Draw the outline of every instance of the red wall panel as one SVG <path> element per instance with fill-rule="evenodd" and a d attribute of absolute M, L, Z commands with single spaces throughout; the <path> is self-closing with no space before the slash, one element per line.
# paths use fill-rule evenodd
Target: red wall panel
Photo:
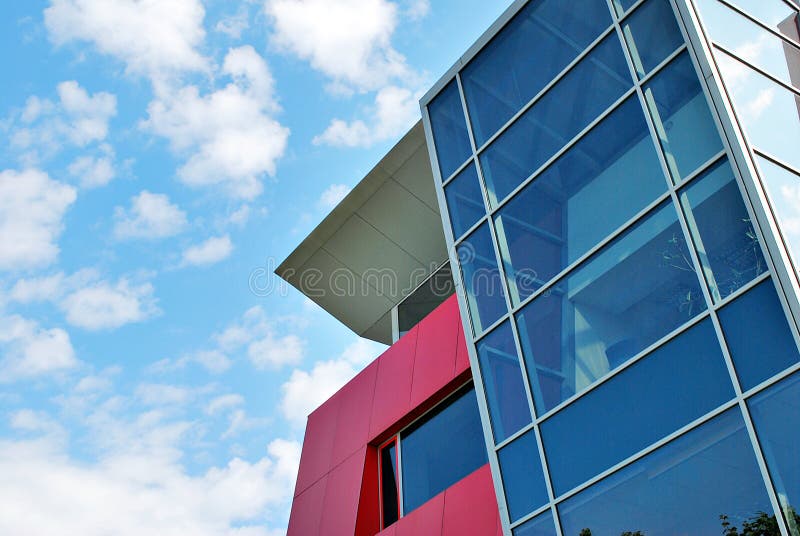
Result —
<path fill-rule="evenodd" d="M 326 475 L 294 498 L 291 510 L 287 536 L 304 536 L 325 534 L 325 532 L 321 532 L 321 522 L 328 477 Z"/>
<path fill-rule="evenodd" d="M 419 326 L 416 326 L 379 357 L 375 393 L 372 409 L 370 428 L 370 438 L 374 440 L 389 429 L 409 411 L 414 360 Z"/>
<path fill-rule="evenodd" d="M 455 376 L 470 369 L 470 362 L 462 323 L 459 321 L 457 341 L 456 359 L 455 368 Z"/>
<path fill-rule="evenodd" d="M 339 392 L 336 396 L 340 399 L 335 437 L 333 445 L 332 464 L 336 465 L 355 452 L 366 445 L 369 439 L 369 431 L 378 367 L 378 361 L 376 360 L 360 373 Z"/>
<path fill-rule="evenodd" d="M 499 520 L 499 514 L 490 469 L 488 464 L 463 479 L 446 490 L 445 495 L 442 536 L 483 535 L 489 536 L 495 534 Z"/>
<path fill-rule="evenodd" d="M 440 536 L 442 527 L 442 519 L 444 507 L 444 497 L 445 493 L 443 492 L 432 498 L 421 506 L 399 520 L 397 524 L 396 536 Z"/>
<path fill-rule="evenodd" d="M 295 496 L 301 493 L 320 478 L 330 471 L 332 458 L 333 446 L 336 433 L 340 398 L 334 396 L 313 412 L 308 418 L 295 491 Z"/>
<path fill-rule="evenodd" d="M 419 406 L 436 393 L 453 378 L 456 355 L 458 328 L 460 321 L 456 301 L 447 301 L 427 316 L 424 322 L 419 325 L 419 331 L 415 354 L 411 395 L 411 407 Z"/>
<path fill-rule="evenodd" d="M 363 446 L 360 450 L 332 469 L 327 478 L 327 483 L 322 513 L 322 533 L 336 535 L 340 534 L 355 535 L 357 513 L 361 490 L 361 484 L 364 471 L 367 447 Z"/>

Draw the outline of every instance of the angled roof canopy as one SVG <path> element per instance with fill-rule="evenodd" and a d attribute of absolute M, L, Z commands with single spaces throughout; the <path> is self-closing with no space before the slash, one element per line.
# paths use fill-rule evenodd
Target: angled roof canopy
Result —
<path fill-rule="evenodd" d="M 425 138 L 422 125 L 419 121 L 304 240 L 276 270 L 277 274 L 326 310 L 360 336 L 388 344 L 392 343 L 391 309 L 448 258 Z"/>

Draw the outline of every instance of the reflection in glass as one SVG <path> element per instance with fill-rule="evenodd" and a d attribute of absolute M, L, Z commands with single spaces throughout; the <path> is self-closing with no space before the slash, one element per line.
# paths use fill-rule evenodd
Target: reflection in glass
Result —
<path fill-rule="evenodd" d="M 546 503 L 548 499 L 536 438 L 533 431 L 529 431 L 498 451 L 498 457 L 510 518 L 513 522 Z"/>
<path fill-rule="evenodd" d="M 490 201 L 494 207 L 532 173 L 543 164 L 622 95 L 633 83 L 617 36 L 613 34 L 605 39 L 487 148 L 480 157 Z M 591 93 L 587 95 L 587 88 L 591 88 Z"/>
<path fill-rule="evenodd" d="M 513 536 L 556 536 L 556 532 L 551 511 L 548 511 L 528 521 L 513 530 Z"/>
<path fill-rule="evenodd" d="M 777 217 L 778 223 L 785 242 L 794 261 L 796 269 L 800 266 L 800 227 L 797 222 L 800 222 L 800 176 L 756 154 L 756 158 L 759 168 L 760 174 L 765 185 L 773 210 Z"/>
<path fill-rule="evenodd" d="M 727 0 L 768 26 L 781 33 L 796 42 L 800 44 L 800 36 L 799 32 L 797 11 L 791 8 L 782 0 Z"/>
<path fill-rule="evenodd" d="M 632 96 L 502 207 L 496 221 L 498 240 L 513 302 L 517 304 L 633 217 L 666 190 L 666 181 L 638 99 Z"/>
<path fill-rule="evenodd" d="M 800 536 L 800 468 L 800 393 L 800 375 L 796 374 L 753 398 L 749 404 L 756 431 L 779 501 L 792 536 Z"/>
<path fill-rule="evenodd" d="M 797 348 L 772 280 L 768 280 L 761 283 L 723 308 L 719 313 L 719 317 L 728 347 L 743 389 L 747 390 L 787 368 L 800 360 Z"/>
<path fill-rule="evenodd" d="M 719 50 L 716 55 L 724 80 L 734 102 L 738 116 L 744 125 L 744 130 L 753 146 L 761 149 L 795 167 L 800 167 L 800 97 L 799 97 Z"/>
<path fill-rule="evenodd" d="M 478 335 L 507 312 L 502 280 L 495 255 L 488 224 L 484 223 L 457 247 L 457 253 L 462 270 L 464 286 L 474 331 Z"/>
<path fill-rule="evenodd" d="M 727 160 L 722 160 L 707 171 L 679 194 L 688 225 L 713 298 L 718 302 L 768 269 L 766 265 L 757 236 L 744 204 L 732 170 Z"/>
<path fill-rule="evenodd" d="M 559 508 L 563 535 L 617 536 L 623 534 L 643 536 L 666 536 L 685 535 L 698 536 L 721 535 L 730 536 L 748 534 L 763 536 L 777 536 L 780 532 L 740 532 L 744 523 L 762 517 L 768 518 L 774 514 L 740 412 L 736 409 L 729 411 L 567 500 Z"/>
<path fill-rule="evenodd" d="M 520 338 L 537 411 L 541 414 L 592 384 L 626 361 L 704 310 L 706 305 L 673 204 L 667 201 L 645 219 L 618 238 L 525 307 L 517 316 Z"/>
<path fill-rule="evenodd" d="M 645 97 L 670 169 L 676 182 L 692 173 L 710 158 L 722 150 L 723 146 L 706 100 L 696 72 L 688 54 L 684 52 L 663 69 L 644 88 Z"/>
<path fill-rule="evenodd" d="M 426 281 L 405 298 L 397 307 L 399 337 L 401 337 L 419 323 L 429 314 L 455 292 L 455 287 L 449 263 L 445 263 Z"/>
<path fill-rule="evenodd" d="M 447 179 L 468 158 L 472 151 L 469 140 L 466 121 L 457 84 L 454 79 L 435 97 L 428 106 L 428 111 L 442 180 Z"/>
<path fill-rule="evenodd" d="M 605 0 L 575 0 L 565 3 L 561 0 L 539 0 L 527 4 L 512 20 L 460 73 L 477 144 L 481 145 L 543 88 L 607 28 L 612 24 Z"/>
<path fill-rule="evenodd" d="M 455 177 L 445 188 L 445 195 L 450 218 L 453 229 L 454 239 L 457 239 L 472 227 L 479 219 L 485 215 L 485 208 L 478 176 L 474 162 Z"/>
<path fill-rule="evenodd" d="M 552 482 L 556 495 L 566 492 L 714 409 L 734 396 L 733 387 L 711 320 L 705 319 L 611 379 L 564 408 L 543 422 L 540 427 Z"/>
<path fill-rule="evenodd" d="M 635 68 L 640 78 L 644 76 L 664 60 L 684 42 L 668 0 L 649 0 L 623 22 L 622 27 Z"/>
<path fill-rule="evenodd" d="M 744 60 L 758 67 L 786 83 L 800 89 L 800 46 L 788 43 L 765 30 L 755 23 L 737 13 L 715 0 L 697 0 L 703 16 L 704 23 L 712 39 Z"/>
<path fill-rule="evenodd" d="M 477 343 L 477 351 L 495 442 L 499 443 L 531 422 L 531 417 L 519 360 L 515 346 L 510 322 L 507 321 Z"/>
<path fill-rule="evenodd" d="M 487 463 L 487 453 L 474 388 L 471 387 L 448 401 L 441 408 L 426 416 L 401 435 L 401 454 L 403 513 L 407 514 L 447 488 Z"/>

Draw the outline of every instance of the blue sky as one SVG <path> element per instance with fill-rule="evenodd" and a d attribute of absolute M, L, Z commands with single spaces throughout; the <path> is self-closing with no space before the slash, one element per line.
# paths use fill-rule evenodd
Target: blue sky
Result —
<path fill-rule="evenodd" d="M 419 117 L 417 99 L 506 7 L 506 3 L 476 0 L 239 0 L 36 0 L 2 3 L 0 22 L 0 105 L 0 438 L 0 534 L 259 536 L 284 534 L 306 414 L 381 351 L 382 346 L 359 339 L 293 289 L 282 288 L 271 271 Z"/>

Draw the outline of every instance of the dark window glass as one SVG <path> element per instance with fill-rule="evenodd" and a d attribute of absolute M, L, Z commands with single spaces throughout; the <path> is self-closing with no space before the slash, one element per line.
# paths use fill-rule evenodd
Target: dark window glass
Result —
<path fill-rule="evenodd" d="M 720 320 L 727 344 L 743 389 L 747 390 L 787 368 L 800 360 L 800 356 L 772 280 L 768 280 L 761 283 L 723 308 L 719 313 Z"/>
<path fill-rule="evenodd" d="M 487 453 L 474 388 L 470 387 L 430 415 L 415 424 L 407 431 L 401 434 L 403 508 L 405 515 L 431 498 L 487 463 Z"/>
<path fill-rule="evenodd" d="M 520 339 L 537 410 L 541 415 L 598 380 L 705 309 L 706 305 L 673 204 L 667 201 L 656 209 L 645 219 L 619 237 L 526 306 L 517 316 Z"/>
<path fill-rule="evenodd" d="M 795 267 L 800 267 L 800 229 L 797 225 L 800 219 L 800 177 L 787 169 L 757 155 L 756 157 L 761 177 L 763 181 L 784 240 L 793 259 Z"/>
<path fill-rule="evenodd" d="M 667 185 L 639 101 L 633 96 L 523 189 L 500 210 L 496 225 L 498 240 L 513 301 L 516 305 L 642 210 L 666 189 Z"/>
<path fill-rule="evenodd" d="M 494 206 L 612 104 L 633 84 L 617 35 L 613 34 L 605 39 L 500 136 L 480 156 L 490 200 Z"/>
<path fill-rule="evenodd" d="M 749 531 L 741 532 L 745 523 L 774 520 L 772 510 L 744 423 L 738 409 L 729 411 L 562 503 L 559 507 L 563 535 L 581 536 L 672 536 L 681 535 L 704 536 L 722 535 L 731 536 L 746 534 L 778 536 L 779 532 L 759 531 L 757 525 Z"/>
<path fill-rule="evenodd" d="M 657 74 L 654 79 L 645 86 L 644 94 L 671 172 L 676 181 L 686 177 L 715 154 L 722 150 L 723 146 L 697 75 L 688 53 L 684 52 Z"/>
<path fill-rule="evenodd" d="M 556 495 L 562 494 L 705 414 L 733 397 L 734 391 L 711 320 L 706 319 L 595 389 L 543 422 L 540 428 L 549 466 L 550 474 Z"/>
<path fill-rule="evenodd" d="M 445 196 L 455 239 L 459 238 L 475 224 L 486 212 L 480 184 L 475 165 L 471 164 L 461 172 L 445 188 Z"/>
<path fill-rule="evenodd" d="M 446 179 L 456 171 L 460 165 L 464 163 L 472 152 L 463 109 L 457 85 L 454 79 L 443 89 L 428 106 L 428 111 L 442 180 Z"/>
<path fill-rule="evenodd" d="M 731 294 L 767 269 L 758 239 L 744 204 L 732 170 L 727 160 L 723 160 L 707 171 L 687 188 L 681 191 L 679 195 L 694 242 L 713 298 L 718 301 Z"/>
<path fill-rule="evenodd" d="M 800 389 L 800 375 L 795 374 L 751 400 L 750 409 L 757 435 L 781 506 L 789 526 L 796 530 L 800 525 L 800 454 Z M 791 532 L 794 536 L 799 532 Z"/>
<path fill-rule="evenodd" d="M 477 349 L 485 392 L 493 429 L 495 442 L 499 443 L 532 421 L 523 381 L 522 373 L 512 333 L 510 322 L 507 321 L 478 342 Z"/>
<path fill-rule="evenodd" d="M 513 536 L 555 536 L 557 535 L 554 524 L 552 514 L 549 510 L 528 521 L 513 530 Z"/>
<path fill-rule="evenodd" d="M 383 527 L 386 527 L 396 522 L 399 517 L 399 501 L 397 475 L 396 441 L 381 449 L 381 494 Z"/>
<path fill-rule="evenodd" d="M 474 331 L 478 335 L 503 315 L 507 311 L 502 279 L 499 272 L 495 253 L 488 225 L 484 224 L 480 227 L 458 246 L 457 251 L 463 274 L 465 290 Z"/>
<path fill-rule="evenodd" d="M 605 0 L 575 0 L 565 3 L 561 0 L 540 0 L 527 4 L 514 18 L 467 66 L 461 73 L 462 81 L 477 144 L 481 145 L 572 61 L 612 23 Z"/>
<path fill-rule="evenodd" d="M 637 2 L 637 0 L 612 0 L 612 2 L 618 15 L 621 16 Z"/>
<path fill-rule="evenodd" d="M 446 263 L 423 284 L 418 287 L 415 291 L 404 299 L 398 306 L 398 313 L 399 335 L 401 336 L 418 324 L 431 312 L 455 292 L 455 288 L 449 263 Z"/>
<path fill-rule="evenodd" d="M 636 71 L 641 79 L 664 60 L 684 42 L 672 10 L 669 0 L 649 0 L 624 21 L 622 26 Z"/>
<path fill-rule="evenodd" d="M 498 457 L 510 518 L 513 522 L 546 503 L 548 498 L 539 451 L 533 431 L 529 431 L 498 451 Z"/>

